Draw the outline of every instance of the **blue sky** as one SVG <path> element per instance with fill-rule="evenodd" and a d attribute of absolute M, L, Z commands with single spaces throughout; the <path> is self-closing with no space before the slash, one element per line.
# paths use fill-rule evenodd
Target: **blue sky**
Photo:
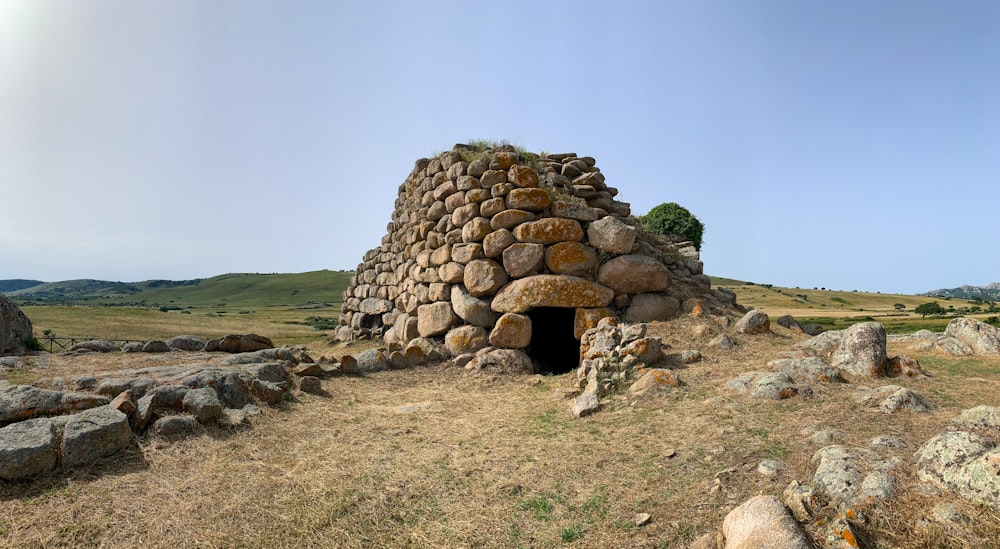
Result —
<path fill-rule="evenodd" d="M 169 2 L 0 0 L 0 278 L 184 279 L 233 272 L 298 272 L 320 269 L 352 269 L 383 236 L 397 190 L 416 160 L 473 138 L 506 139 L 530 150 L 591 155 L 637 215 L 662 202 L 678 202 L 707 225 L 702 254 L 707 273 L 787 286 L 913 293 L 947 287 L 1000 281 L 998 182 L 1000 175 L 1000 2 L 863 1 L 449 2 L 338 2 L 173 0 Z"/>

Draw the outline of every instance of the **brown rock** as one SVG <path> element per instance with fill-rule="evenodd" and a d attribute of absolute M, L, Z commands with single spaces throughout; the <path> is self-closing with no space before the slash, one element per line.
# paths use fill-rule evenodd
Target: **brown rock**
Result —
<path fill-rule="evenodd" d="M 624 255 L 615 258 L 603 264 L 598 270 L 598 282 L 612 289 L 619 294 L 638 294 L 650 292 L 663 292 L 669 287 L 671 279 L 669 269 L 658 261 L 650 257 L 635 255 Z"/>
<path fill-rule="evenodd" d="M 507 172 L 504 170 L 486 170 L 480 178 L 480 183 L 483 188 L 492 188 L 494 185 L 507 183 Z"/>
<path fill-rule="evenodd" d="M 559 217 L 573 219 L 580 221 L 588 222 L 597 220 L 599 217 L 598 211 L 583 203 L 564 201 L 554 201 L 551 206 L 551 212 L 554 217 Z"/>
<path fill-rule="evenodd" d="M 492 224 L 492 217 L 504 210 L 507 209 L 506 202 L 504 197 L 498 197 L 494 198 L 490 198 L 482 202 L 480 206 L 480 212 L 483 217 L 491 218 L 491 226 Z"/>
<path fill-rule="evenodd" d="M 484 257 L 482 244 L 478 243 L 465 243 L 454 245 L 452 249 L 452 260 L 463 265 L 466 265 L 473 260 L 480 259 Z"/>
<path fill-rule="evenodd" d="M 586 276 L 594 270 L 597 264 L 597 253 L 593 248 L 579 242 L 559 242 L 545 248 L 545 263 L 548 270 L 555 274 L 564 274 L 578 276 Z"/>
<path fill-rule="evenodd" d="M 660 294 L 648 293 L 643 293 L 634 296 L 623 316 L 624 321 L 630 323 L 646 322 L 666 320 L 676 315 L 680 307 L 676 298 Z"/>
<path fill-rule="evenodd" d="M 472 296 L 478 296 L 493 295 L 502 286 L 507 282 L 508 278 L 507 274 L 501 266 L 494 261 L 487 259 L 471 261 L 466 267 L 464 273 L 464 285 Z"/>
<path fill-rule="evenodd" d="M 505 170 L 512 167 L 516 163 L 517 159 L 516 153 L 508 151 L 500 151 L 495 154 L 494 160 L 501 170 Z"/>
<path fill-rule="evenodd" d="M 491 227 L 494 229 L 500 229 L 502 228 L 511 229 L 521 224 L 533 220 L 536 214 L 522 210 L 508 209 L 495 214 L 491 220 Z"/>
<path fill-rule="evenodd" d="M 512 183 L 519 188 L 533 188 L 538 187 L 539 181 L 538 175 L 534 170 L 527 166 L 514 165 L 508 171 L 508 182 Z"/>
<path fill-rule="evenodd" d="M 615 254 L 628 254 L 634 245 L 636 234 L 636 229 L 611 216 L 607 216 L 590 224 L 587 231 L 588 240 L 591 245 L 605 252 Z"/>
<path fill-rule="evenodd" d="M 492 310 L 488 301 L 482 300 L 473 296 L 461 285 L 454 285 L 451 290 L 451 299 L 452 307 L 455 313 L 466 322 L 475 325 L 485 327 L 491 327 L 497 321 L 497 315 Z"/>
<path fill-rule="evenodd" d="M 604 307 L 602 308 L 578 308 L 575 310 L 574 327 L 574 338 L 579 339 L 587 331 L 598 326 L 601 319 L 606 318 L 615 318 L 615 311 L 610 308 Z"/>
<path fill-rule="evenodd" d="M 516 188 L 511 190 L 506 198 L 507 204 L 509 208 L 535 212 L 545 210 L 551 203 L 551 198 L 547 192 L 541 188 L 534 187 L 532 188 Z"/>
<path fill-rule="evenodd" d="M 442 282 L 451 284 L 460 283 L 464 280 L 464 265 L 456 262 L 450 262 L 438 268 L 438 275 Z"/>
<path fill-rule="evenodd" d="M 537 274 L 541 270 L 545 253 L 543 244 L 521 243 L 515 243 L 504 250 L 502 255 L 503 265 L 508 274 L 513 278 L 519 278 L 530 275 Z"/>
<path fill-rule="evenodd" d="M 512 233 L 506 229 L 499 229 L 488 234 L 483 241 L 483 247 L 484 253 L 487 258 L 494 258 L 498 256 L 511 245 L 515 243 L 516 241 Z"/>
<path fill-rule="evenodd" d="M 581 278 L 565 275 L 547 275 L 543 274 L 516 279 L 499 290 L 493 300 L 491 306 L 494 311 L 505 313 L 511 312 L 522 313 L 537 307 L 596 308 L 608 306 L 614 296 L 614 291 L 608 288 Z"/>
<path fill-rule="evenodd" d="M 762 311 L 756 310 L 751 310 L 744 315 L 735 325 L 735 332 L 750 335 L 755 335 L 766 334 L 770 332 L 770 323 L 768 315 Z"/>
<path fill-rule="evenodd" d="M 504 348 L 525 348 L 531 343 L 532 325 L 530 317 L 526 315 L 514 313 L 505 313 L 498 319 L 489 336 L 489 343 L 495 347 Z"/>
<path fill-rule="evenodd" d="M 514 236 L 520 242 L 550 244 L 566 241 L 580 241 L 583 237 L 583 230 L 578 221 L 564 218 L 545 218 L 520 224 L 514 230 Z"/>
<path fill-rule="evenodd" d="M 131 389 L 127 389 L 115 397 L 110 403 L 111 408 L 118 410 L 127 416 L 131 416 L 136 409 L 137 403 L 135 392 Z"/>
<path fill-rule="evenodd" d="M 452 355 L 456 356 L 467 353 L 474 353 L 483 348 L 488 346 L 486 330 L 483 327 L 466 325 L 457 327 L 450 330 L 445 337 L 445 346 Z"/>
<path fill-rule="evenodd" d="M 462 241 L 467 243 L 472 242 L 482 242 L 485 237 L 493 230 L 490 224 L 490 221 L 482 217 L 476 217 L 462 227 Z"/>
<path fill-rule="evenodd" d="M 457 319 L 450 303 L 446 302 L 440 302 L 436 303 L 421 305 L 417 311 L 417 328 L 418 332 L 421 337 L 430 337 L 444 334 L 456 323 Z"/>

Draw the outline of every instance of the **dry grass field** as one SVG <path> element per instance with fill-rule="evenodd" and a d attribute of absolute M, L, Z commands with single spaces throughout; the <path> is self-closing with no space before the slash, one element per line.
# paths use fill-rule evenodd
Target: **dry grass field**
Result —
<path fill-rule="evenodd" d="M 882 415 L 854 403 L 855 386 L 813 384 L 814 396 L 764 402 L 724 388 L 725 382 L 740 373 L 758 368 L 804 337 L 775 326 L 771 335 L 737 338 L 741 345 L 730 351 L 704 351 L 705 360 L 678 370 L 684 385 L 632 406 L 623 396 L 609 397 L 599 414 L 576 420 L 557 390 L 570 384 L 571 376 L 496 376 L 440 366 L 323 380 L 329 398 L 300 394 L 263 414 L 248 430 L 207 429 L 187 438 L 167 439 L 144 436 L 134 450 L 89 467 L 29 482 L 0 484 L 0 547 L 680 547 L 701 534 L 716 531 L 727 512 L 756 493 L 778 494 L 793 480 L 807 481 L 816 469 L 809 459 L 818 448 L 807 442 L 809 427 L 836 427 L 849 433 L 845 444 L 863 446 L 876 434 L 899 435 L 905 442 L 899 492 L 886 504 L 857 510 L 867 519 L 859 532 L 866 547 L 989 547 L 1000 538 L 1000 516 L 994 509 L 918 493 L 910 459 L 916 449 L 963 409 L 1000 400 L 1000 358 L 951 359 L 917 353 L 900 344 L 890 344 L 890 353 L 916 355 L 932 377 L 925 380 L 855 380 L 869 387 L 893 382 L 913 388 L 936 406 L 930 413 Z M 51 358 L 24 370 L 0 370 L 15 383 L 178 361 L 183 353 L 154 356 L 130 355 Z M 700 348 L 724 328 L 711 320 L 682 319 L 653 325 L 651 331 L 677 350 Z M 932 506 L 942 500 L 954 501 L 969 520 L 961 531 L 949 530 L 929 518 Z M 788 467 L 771 481 L 755 473 L 759 461 L 780 458 Z M 351 352 L 315 339 L 309 346 L 313 357 Z M 710 333 L 694 337 L 694 324 L 709 323 Z M 638 528 L 636 513 L 650 513 L 652 522 Z M 831 517 L 837 510 L 824 508 L 817 518 Z M 811 522 L 805 528 L 815 534 L 821 530 Z"/>

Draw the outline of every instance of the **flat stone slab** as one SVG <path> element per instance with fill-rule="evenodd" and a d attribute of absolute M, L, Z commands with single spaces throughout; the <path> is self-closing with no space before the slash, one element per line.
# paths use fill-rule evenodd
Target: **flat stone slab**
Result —
<path fill-rule="evenodd" d="M 126 415 L 110 406 L 102 406 L 81 412 L 71 416 L 65 427 L 62 445 L 62 463 L 65 468 L 91 463 L 97 459 L 115 454 L 133 444 L 134 438 Z"/>
<path fill-rule="evenodd" d="M 48 418 L 26 420 L 0 429 L 0 479 L 15 480 L 33 477 L 54 469 L 57 464 L 57 432 L 55 420 Z"/>

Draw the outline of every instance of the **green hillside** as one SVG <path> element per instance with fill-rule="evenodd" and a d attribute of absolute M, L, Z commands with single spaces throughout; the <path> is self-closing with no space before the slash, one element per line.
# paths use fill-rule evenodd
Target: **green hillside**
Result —
<path fill-rule="evenodd" d="M 8 279 L 6 280 L 0 280 L 0 292 L 5 294 L 32 287 L 44 284 L 44 282 L 35 280 L 15 279 Z"/>
<path fill-rule="evenodd" d="M 295 274 L 226 274 L 204 279 L 185 281 L 155 280 L 133 283 L 80 280 L 50 283 L 12 293 L 8 296 L 20 305 L 66 305 L 164 307 L 181 309 L 198 308 L 285 307 L 327 306 L 338 305 L 353 273 L 322 270 Z"/>

